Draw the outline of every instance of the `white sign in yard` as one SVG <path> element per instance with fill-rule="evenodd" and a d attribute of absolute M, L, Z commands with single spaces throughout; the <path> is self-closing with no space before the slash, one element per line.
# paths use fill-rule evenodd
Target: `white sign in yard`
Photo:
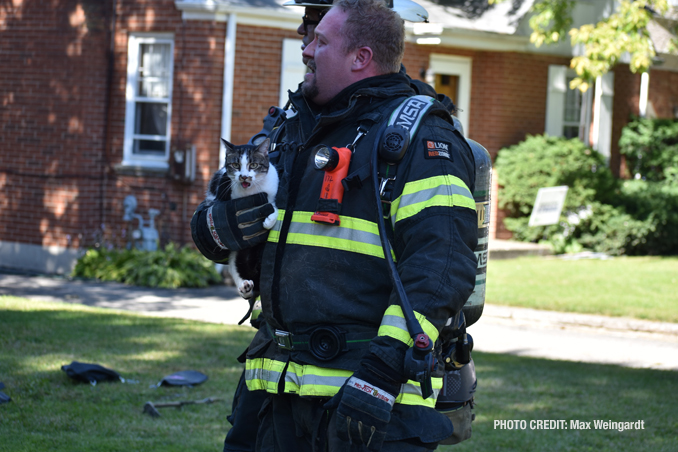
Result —
<path fill-rule="evenodd" d="M 568 189 L 568 186 L 559 186 L 553 187 L 540 188 L 537 194 L 536 200 L 529 221 L 528 226 L 540 226 L 556 224 L 559 222 L 560 215 L 563 207 Z"/>

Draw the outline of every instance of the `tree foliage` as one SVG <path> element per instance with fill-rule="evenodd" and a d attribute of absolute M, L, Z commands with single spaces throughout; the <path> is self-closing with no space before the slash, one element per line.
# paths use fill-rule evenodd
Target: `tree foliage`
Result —
<path fill-rule="evenodd" d="M 616 12 L 595 24 L 587 24 L 577 28 L 572 28 L 572 11 L 576 3 L 576 0 L 536 0 L 532 8 L 533 15 L 529 23 L 533 31 L 529 40 L 538 47 L 544 44 L 551 44 L 559 41 L 569 34 L 573 46 L 583 45 L 584 53 L 571 59 L 571 66 L 578 75 L 570 84 L 571 89 L 578 88 L 582 91 L 586 91 L 595 79 L 610 71 L 626 52 L 630 55 L 630 70 L 635 73 L 648 71 L 656 54 L 649 37 L 647 26 L 654 14 L 664 15 L 669 9 L 668 0 L 622 0 Z M 675 53 L 678 45 L 674 40 L 672 49 Z M 489 0 L 490 3 L 498 3 L 506 0 Z"/>

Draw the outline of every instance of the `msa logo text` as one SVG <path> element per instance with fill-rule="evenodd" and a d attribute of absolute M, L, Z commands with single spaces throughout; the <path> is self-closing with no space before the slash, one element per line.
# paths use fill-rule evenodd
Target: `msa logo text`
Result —
<path fill-rule="evenodd" d="M 398 115 L 394 123 L 397 125 L 407 128 L 409 131 L 413 126 L 419 116 L 429 104 L 429 103 L 412 99 L 408 103 Z"/>

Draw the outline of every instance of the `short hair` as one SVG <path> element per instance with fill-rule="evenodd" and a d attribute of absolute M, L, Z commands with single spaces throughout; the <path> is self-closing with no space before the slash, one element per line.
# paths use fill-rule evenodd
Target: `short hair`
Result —
<path fill-rule="evenodd" d="M 349 14 L 342 28 L 342 34 L 344 38 L 344 50 L 348 52 L 363 47 L 371 47 L 373 54 L 373 60 L 382 73 L 395 73 L 399 72 L 404 53 L 404 45 L 405 33 L 404 22 L 396 12 L 387 6 L 385 0 L 338 0 L 332 5 Z"/>

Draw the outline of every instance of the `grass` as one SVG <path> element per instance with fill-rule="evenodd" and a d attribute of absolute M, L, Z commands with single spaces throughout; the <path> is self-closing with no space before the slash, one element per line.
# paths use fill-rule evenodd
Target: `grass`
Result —
<path fill-rule="evenodd" d="M 623 368 L 615 366 L 576 363 L 484 353 L 474 353 L 478 380 L 476 417 L 472 439 L 456 446 L 440 447 L 441 451 L 451 452 L 478 451 L 612 451 L 676 451 L 676 434 L 678 430 L 678 408 L 675 396 L 678 384 L 675 372 Z M 590 422 L 597 420 L 624 422 L 644 420 L 645 430 L 580 430 L 570 429 L 548 430 L 530 429 L 530 420 L 565 420 L 568 427 L 571 420 Z M 495 420 L 525 420 L 527 428 L 511 430 L 495 429 Z"/>
<path fill-rule="evenodd" d="M 623 257 L 607 260 L 579 260 L 547 259 L 536 257 L 526 257 L 510 260 L 491 260 L 488 265 L 488 273 L 486 303 L 548 310 L 628 317 L 657 321 L 678 322 L 678 257 Z"/>
<path fill-rule="evenodd" d="M 14 399 L 8 404 L 0 405 L 0 451 L 14 452 L 44 450 L 46 444 L 53 451 L 221 451 L 228 423 L 225 418 L 231 412 L 231 398 L 243 367 L 235 359 L 246 348 L 254 334 L 251 329 L 181 320 L 155 318 L 60 303 L 44 303 L 9 297 L 0 297 L 0 379 L 7 387 L 2 391 Z M 95 387 L 71 380 L 60 368 L 74 360 L 100 364 L 117 371 L 125 378 L 138 380 L 139 384 L 101 383 Z M 199 370 L 208 375 L 209 381 L 193 388 L 177 387 L 149 388 L 165 376 L 180 370 Z M 157 420 L 141 413 L 145 402 L 195 400 L 216 396 L 224 401 L 208 405 L 189 405 L 181 409 L 161 408 L 162 417 Z"/>
<path fill-rule="evenodd" d="M 0 297 L 0 380 L 6 384 L 4 392 L 12 397 L 12 402 L 0 406 L 0 451 L 25 452 L 48 448 L 52 451 L 220 451 L 229 425 L 225 419 L 231 410 L 231 397 L 242 369 L 235 359 L 247 345 L 253 334 L 249 328 L 152 317 L 68 304 L 39 302 L 10 297 Z M 443 446 L 438 450 L 451 451 L 675 451 L 675 433 L 678 429 L 678 379 L 675 372 L 621 368 L 614 366 L 583 364 L 474 352 L 479 383 L 473 438 L 458 446 Z M 494 420 L 529 420 L 537 419 L 645 421 L 645 430 L 494 430 Z M 138 384 L 102 383 L 94 387 L 71 380 L 59 368 L 73 360 L 98 363 L 120 372 L 124 377 L 139 380 Z M 208 381 L 194 388 L 148 388 L 167 374 L 186 369 L 198 370 L 210 376 Z M 189 405 L 181 410 L 162 408 L 162 418 L 154 419 L 141 413 L 145 401 L 198 400 L 206 397 L 220 397 L 225 401 L 209 405 Z"/>

